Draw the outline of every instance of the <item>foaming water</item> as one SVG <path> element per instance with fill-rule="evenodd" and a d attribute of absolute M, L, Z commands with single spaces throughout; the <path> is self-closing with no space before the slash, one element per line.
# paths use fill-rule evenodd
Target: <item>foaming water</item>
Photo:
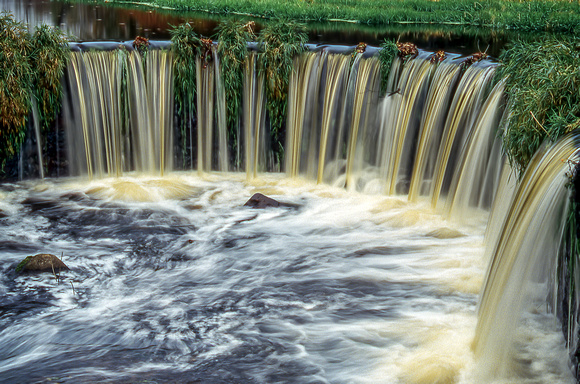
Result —
<path fill-rule="evenodd" d="M 154 382 L 269 383 L 480 383 L 470 347 L 475 333 L 477 301 L 485 270 L 483 239 L 488 214 L 474 209 L 469 223 L 449 221 L 433 210 L 428 197 L 411 203 L 406 196 L 365 195 L 274 174 L 247 180 L 245 174 L 211 174 L 173 173 L 162 178 L 135 175 L 99 180 L 63 179 L 2 185 L 0 193 L 0 241 L 3 259 L 0 276 L 0 382 L 30 382 L 52 380 L 60 382 Z M 539 309 L 524 317 L 524 326 L 518 330 L 518 358 L 533 361 L 526 375 L 508 382 L 519 383 L 572 382 L 562 337 L 550 316 Z M 27 255 L 42 252 L 58 254 L 71 269 L 56 281 L 53 275 L 16 275 L 12 268 Z M 297 206 L 259 210 L 242 206 L 257 191 Z"/>

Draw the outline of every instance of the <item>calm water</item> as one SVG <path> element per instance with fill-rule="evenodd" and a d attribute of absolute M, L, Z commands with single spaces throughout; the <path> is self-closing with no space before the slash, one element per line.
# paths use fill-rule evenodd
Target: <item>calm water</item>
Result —
<path fill-rule="evenodd" d="M 483 383 L 469 347 L 475 330 L 477 299 L 485 267 L 482 257 L 486 212 L 470 212 L 468 225 L 447 221 L 421 203 L 411 204 L 405 198 L 360 194 L 271 175 L 249 182 L 235 174 L 200 177 L 196 174 L 178 173 L 163 178 L 134 176 L 96 181 L 65 179 L 0 185 L 0 257 L 0 382 L 69 382 L 345 383 Z M 519 357 L 528 377 L 500 382 L 505 383 L 572 383 L 559 326 L 538 307 L 526 319 L 519 335 Z M 29 276 L 14 274 L 13 267 L 27 255 L 41 253 L 60 254 L 72 271 L 63 272 L 58 283 L 51 274 Z M 256 191 L 299 206 L 255 210 L 242 205 Z"/>
<path fill-rule="evenodd" d="M 76 4 L 55 0 L 0 0 L 0 10 L 5 10 L 14 14 L 16 18 L 32 25 L 43 23 L 58 26 L 73 36 L 75 41 L 132 41 L 137 36 L 142 36 L 155 40 L 170 40 L 169 28 L 189 21 L 197 32 L 206 36 L 214 36 L 216 28 L 224 18 L 214 15 L 195 13 L 174 12 L 146 7 L 127 9 L 117 6 L 106 6 L 82 3 Z M 496 58 L 508 42 L 517 39 L 533 38 L 533 35 L 507 31 L 491 30 L 469 27 L 436 26 L 432 25 L 374 26 L 355 25 L 346 23 L 311 23 L 309 27 L 309 39 L 311 43 L 344 45 L 352 46 L 365 41 L 368 45 L 378 46 L 386 39 L 414 42 L 422 49 L 434 51 L 439 49 L 467 55 L 484 50 Z M 259 29 L 261 25 L 260 20 L 256 20 Z"/>

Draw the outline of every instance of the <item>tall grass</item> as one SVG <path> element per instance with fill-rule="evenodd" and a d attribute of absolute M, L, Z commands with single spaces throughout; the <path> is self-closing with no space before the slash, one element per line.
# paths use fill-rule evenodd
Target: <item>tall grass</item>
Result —
<path fill-rule="evenodd" d="M 25 126 L 30 109 L 31 91 L 30 85 L 33 78 L 32 67 L 28 57 L 31 48 L 27 28 L 24 24 L 14 20 L 11 14 L 2 13 L 0 17 L 0 143 L 0 169 L 3 169 L 6 161 L 17 153 L 24 138 L 25 132 Z"/>
<path fill-rule="evenodd" d="M 289 21 L 280 20 L 267 24 L 262 30 L 259 37 L 260 51 L 258 55 L 259 75 L 264 76 L 266 83 L 266 91 L 267 107 L 270 123 L 273 148 L 278 165 L 282 163 L 284 147 L 285 125 L 289 80 L 293 65 L 294 57 L 304 51 L 307 38 L 304 25 Z"/>
<path fill-rule="evenodd" d="M 2 171 L 7 161 L 17 154 L 24 139 L 26 124 L 31 106 L 31 99 L 33 95 L 37 101 L 42 124 L 46 129 L 55 118 L 59 109 L 62 95 L 61 80 L 69 53 L 67 39 L 60 30 L 44 25 L 39 26 L 37 30 L 31 36 L 26 25 L 15 20 L 11 14 L 1 12 L 0 17 L 0 143 L 0 171 Z"/>
<path fill-rule="evenodd" d="M 68 39 L 62 31 L 46 25 L 41 25 L 34 33 L 31 39 L 31 48 L 30 59 L 33 72 L 33 92 L 38 104 L 38 111 L 42 126 L 47 130 L 55 118 L 60 110 L 62 97 L 63 93 L 61 80 L 64 74 L 64 70 L 70 56 L 70 50 L 68 44 Z"/>
<path fill-rule="evenodd" d="M 496 72 L 496 79 L 507 77 L 506 92 L 511 110 L 511 115 L 502 129 L 504 149 L 514 167 L 522 172 L 539 146 L 546 140 L 554 141 L 566 133 L 580 126 L 580 39 L 573 37 L 563 37 L 557 38 L 549 37 L 535 42 L 516 42 L 499 57 L 501 63 Z"/>
<path fill-rule="evenodd" d="M 243 67 L 248 54 L 247 44 L 251 41 L 255 40 L 254 27 L 254 23 L 232 20 L 223 21 L 219 26 L 217 35 L 218 43 L 217 47 L 220 60 L 220 68 L 225 89 L 227 121 L 229 141 L 233 148 L 238 145 L 237 130 L 240 112 L 240 106 L 242 103 L 243 81 Z"/>
<path fill-rule="evenodd" d="M 396 57 L 399 51 L 397 45 L 395 41 L 385 39 L 383 43 L 379 52 L 379 58 L 381 65 L 381 95 L 385 95 L 387 91 L 387 87 L 389 76 L 390 71 L 393 61 Z"/>
<path fill-rule="evenodd" d="M 180 126 L 182 142 L 182 155 L 185 160 L 186 157 L 186 148 L 187 130 L 190 129 L 196 110 L 196 66 L 195 59 L 201 52 L 201 39 L 189 23 L 184 23 L 170 30 L 174 63 L 174 94 L 178 115 L 181 119 Z"/>

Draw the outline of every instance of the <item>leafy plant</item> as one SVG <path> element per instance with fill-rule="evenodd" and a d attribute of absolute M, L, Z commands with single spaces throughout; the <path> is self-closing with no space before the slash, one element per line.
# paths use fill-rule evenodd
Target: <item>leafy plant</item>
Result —
<path fill-rule="evenodd" d="M 249 41 L 255 40 L 254 28 L 255 26 L 254 22 L 249 22 L 245 23 L 241 21 L 229 20 L 221 23 L 218 28 L 218 43 L 217 47 L 220 60 L 220 68 L 225 90 L 227 114 L 227 121 L 229 141 L 233 146 L 237 146 L 237 128 L 240 111 L 240 106 L 242 102 L 243 82 L 243 69 L 244 63 L 248 55 L 247 45 Z"/>
<path fill-rule="evenodd" d="M 387 91 L 387 86 L 389 75 L 391 68 L 393 62 L 399 52 L 396 42 L 392 40 L 385 39 L 381 46 L 379 53 L 379 60 L 381 64 L 381 95 L 385 95 Z"/>
<path fill-rule="evenodd" d="M 513 166 L 521 173 L 544 140 L 554 141 L 566 133 L 580 126 L 580 53 L 580 39 L 572 37 L 548 38 L 529 43 L 518 41 L 509 49 L 503 52 L 500 58 L 501 64 L 496 71 L 496 79 L 507 78 L 505 91 L 508 96 L 511 113 L 502 129 L 504 149 Z"/>
<path fill-rule="evenodd" d="M 282 162 L 284 143 L 285 124 L 289 79 L 293 66 L 293 58 L 304 51 L 307 38 L 304 25 L 291 21 L 279 20 L 269 24 L 262 30 L 259 38 L 260 50 L 258 56 L 259 74 L 265 77 L 267 105 L 272 133 L 272 143 L 278 165 Z"/>
<path fill-rule="evenodd" d="M 184 120 L 181 125 L 182 141 L 182 148 L 185 155 L 186 128 L 191 124 L 196 110 L 195 105 L 196 83 L 196 70 L 195 57 L 201 53 L 201 39 L 189 23 L 185 23 L 175 27 L 170 30 L 174 60 L 174 94 L 178 113 Z"/>
<path fill-rule="evenodd" d="M 0 170 L 4 168 L 6 161 L 18 152 L 25 135 L 25 126 L 30 109 L 31 91 L 31 85 L 33 78 L 31 63 L 28 59 L 31 47 L 27 29 L 25 25 L 17 21 L 9 13 L 1 13 L 0 18 L 0 143 Z"/>
<path fill-rule="evenodd" d="M 42 125 L 46 130 L 54 120 L 61 107 L 61 102 L 63 93 L 61 80 L 64 74 L 64 70 L 70 56 L 70 50 L 68 46 L 68 39 L 61 30 L 45 25 L 41 25 L 34 33 L 31 40 L 31 50 L 30 59 L 33 70 L 33 92 L 37 102 L 39 115 Z"/>

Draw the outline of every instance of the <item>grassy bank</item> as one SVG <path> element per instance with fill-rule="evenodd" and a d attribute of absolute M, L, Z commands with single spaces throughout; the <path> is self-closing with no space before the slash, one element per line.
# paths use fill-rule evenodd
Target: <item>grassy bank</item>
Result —
<path fill-rule="evenodd" d="M 580 127 L 580 45 L 580 39 L 573 37 L 549 37 L 533 42 L 516 42 L 499 57 L 500 65 L 496 73 L 497 80 L 507 77 L 506 92 L 512 113 L 502 129 L 504 148 L 513 166 L 521 172 L 526 167 L 534 153 L 545 140 L 555 141 L 563 135 Z"/>
<path fill-rule="evenodd" d="M 580 3 L 560 0 L 529 0 L 524 2 L 504 0 L 475 1 L 471 0 L 442 0 L 438 1 L 424 0 L 290 0 L 283 1 L 275 0 L 248 1 L 248 0 L 114 0 L 105 1 L 82 0 L 81 2 L 120 4 L 127 6 L 144 5 L 181 11 L 197 11 L 223 15 L 237 14 L 259 18 L 286 18 L 304 22 L 319 21 L 340 21 L 374 25 L 415 23 L 465 25 L 528 31 L 546 31 L 571 33 L 580 32 Z"/>

